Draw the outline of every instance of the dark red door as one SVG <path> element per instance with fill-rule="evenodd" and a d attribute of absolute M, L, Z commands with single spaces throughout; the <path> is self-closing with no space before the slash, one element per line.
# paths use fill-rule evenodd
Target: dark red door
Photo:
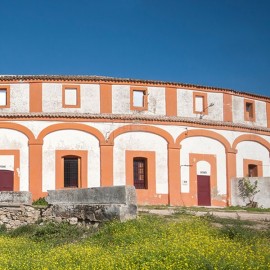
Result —
<path fill-rule="evenodd" d="M 13 191 L 13 180 L 14 172 L 9 170 L 0 170 L 0 191 Z"/>
<path fill-rule="evenodd" d="M 198 175 L 197 178 L 197 183 L 198 201 L 198 205 L 201 206 L 210 206 L 211 204 L 210 184 L 210 176 L 204 176 Z"/>

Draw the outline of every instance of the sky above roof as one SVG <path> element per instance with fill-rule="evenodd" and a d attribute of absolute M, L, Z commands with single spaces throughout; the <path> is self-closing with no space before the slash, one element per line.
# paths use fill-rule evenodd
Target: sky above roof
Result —
<path fill-rule="evenodd" d="M 169 81 L 227 88 L 270 96 L 270 0 L 125 0 L 18 0 L 1 0 L 0 5 L 0 16 L 1 20 L 0 29 L 1 36 L 0 49 L 0 74 L 29 75 L 45 74 L 50 75 L 96 75 L 138 79 Z"/>

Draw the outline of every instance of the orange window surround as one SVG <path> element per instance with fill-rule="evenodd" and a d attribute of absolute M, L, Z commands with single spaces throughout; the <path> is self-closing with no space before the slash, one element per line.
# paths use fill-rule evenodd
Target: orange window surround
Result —
<path fill-rule="evenodd" d="M 10 86 L 6 86 L 0 85 L 0 108 L 10 108 Z"/>
<path fill-rule="evenodd" d="M 130 90 L 130 110 L 135 110 L 140 111 L 147 110 L 148 108 L 148 95 L 147 88 L 145 87 L 131 87 Z"/>
<path fill-rule="evenodd" d="M 193 92 L 193 113 L 198 113 L 207 115 L 208 114 L 208 110 L 207 105 L 208 104 L 207 97 L 207 93 Z M 201 105 L 199 105 L 199 101 L 201 101 Z"/>
<path fill-rule="evenodd" d="M 252 100 L 244 100 L 244 120 L 247 121 L 255 121 L 255 102 Z"/>
<path fill-rule="evenodd" d="M 78 85 L 63 85 L 62 88 L 62 107 L 65 108 L 80 108 L 81 106 L 80 90 L 80 86 Z"/>

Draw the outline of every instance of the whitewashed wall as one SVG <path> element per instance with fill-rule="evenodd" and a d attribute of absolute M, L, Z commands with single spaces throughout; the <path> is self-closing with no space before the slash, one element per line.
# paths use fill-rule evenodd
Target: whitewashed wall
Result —
<path fill-rule="evenodd" d="M 49 134 L 44 138 L 43 153 L 43 164 L 42 177 L 43 181 L 42 186 L 43 193 L 51 189 L 55 189 L 55 150 L 88 150 L 88 187 L 95 187 L 100 186 L 100 154 L 99 143 L 97 139 L 92 135 L 84 132 L 71 130 L 65 130 L 63 131 L 57 131 Z"/>
<path fill-rule="evenodd" d="M 80 92 L 81 108 L 63 108 L 62 99 L 62 84 L 58 83 L 42 83 L 42 104 L 43 112 L 68 112 L 91 113 L 100 113 L 100 86 L 96 84 L 80 84 Z M 75 86 L 79 84 L 74 84 Z"/>
<path fill-rule="evenodd" d="M 167 151 L 167 143 L 164 139 L 157 135 L 143 132 L 131 132 L 122 134 L 115 139 L 114 150 L 114 155 L 113 153 L 114 161 L 114 185 L 126 185 L 125 156 L 125 150 L 144 151 L 154 151 L 156 158 L 156 193 L 161 194 L 168 194 L 168 174 Z"/>
<path fill-rule="evenodd" d="M 232 103 L 233 121 L 234 123 L 238 123 L 252 125 L 258 126 L 267 127 L 267 120 L 266 103 L 262 101 L 255 100 L 255 121 L 245 121 L 244 118 L 245 110 L 244 106 L 244 102 L 245 98 L 237 96 L 232 96 Z"/>
<path fill-rule="evenodd" d="M 180 161 L 181 183 L 181 189 L 183 193 L 190 193 L 190 176 L 189 172 L 190 168 L 189 155 L 190 153 L 201 154 L 210 154 L 216 156 L 217 174 L 217 190 L 218 194 L 223 195 L 221 194 L 226 194 L 226 158 L 225 149 L 223 145 L 217 141 L 213 139 L 202 137 L 194 137 L 188 138 L 183 140 L 181 144 L 182 146 L 180 153 Z"/>
<path fill-rule="evenodd" d="M 26 84 L 23 83 L 19 84 L 10 84 L 10 108 L 0 108 L 0 112 L 11 112 L 13 113 L 18 112 L 16 113 L 20 112 L 24 113 L 29 112 L 29 105 L 30 101 L 29 96 L 29 84 L 25 83 Z"/>
<path fill-rule="evenodd" d="M 201 114 L 194 114 L 193 111 L 193 92 L 199 92 L 185 89 L 177 89 L 177 115 L 181 117 L 192 117 L 199 118 Z M 221 93 L 212 93 L 200 92 L 202 93 L 206 93 L 207 95 L 208 104 L 205 106 L 209 106 L 213 102 L 214 106 L 208 108 L 208 114 L 203 116 L 203 119 L 208 119 L 218 121 L 222 121 L 223 119 L 223 94 Z"/>
<path fill-rule="evenodd" d="M 29 161 L 28 150 L 28 139 L 25 135 L 20 132 L 12 130 L 6 129 L 0 129 L 0 149 L 3 150 L 19 150 L 20 152 L 20 168 L 14 168 L 14 173 L 15 173 L 19 176 L 20 186 L 20 191 L 28 191 L 29 189 L 29 164 L 28 159 Z"/>
<path fill-rule="evenodd" d="M 166 114 L 165 95 L 165 88 L 163 87 L 149 87 L 147 88 L 148 92 L 148 110 L 144 111 L 131 111 L 130 108 L 130 100 L 131 102 L 130 93 L 130 86 L 126 85 L 113 85 L 112 88 L 112 113 L 119 114 L 133 114 L 156 115 L 164 115 Z"/>
<path fill-rule="evenodd" d="M 269 150 L 267 149 L 262 145 L 256 142 L 246 141 L 242 142 L 237 145 L 238 154 L 237 152 L 237 163 L 236 161 L 237 167 L 236 166 L 237 172 L 237 177 L 242 177 L 244 176 L 243 167 L 243 159 L 247 159 L 256 160 L 262 161 L 263 165 L 263 177 L 269 177 L 270 175 L 270 163 Z"/>

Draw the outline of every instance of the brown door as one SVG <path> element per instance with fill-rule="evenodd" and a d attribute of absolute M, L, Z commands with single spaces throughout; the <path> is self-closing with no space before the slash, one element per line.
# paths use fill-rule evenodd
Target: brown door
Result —
<path fill-rule="evenodd" d="M 198 201 L 198 205 L 201 206 L 210 206 L 211 204 L 210 184 L 210 176 L 204 176 L 198 175 L 197 178 L 197 183 Z"/>
<path fill-rule="evenodd" d="M 0 191 L 13 191 L 13 182 L 14 172 L 9 170 L 0 170 Z"/>

